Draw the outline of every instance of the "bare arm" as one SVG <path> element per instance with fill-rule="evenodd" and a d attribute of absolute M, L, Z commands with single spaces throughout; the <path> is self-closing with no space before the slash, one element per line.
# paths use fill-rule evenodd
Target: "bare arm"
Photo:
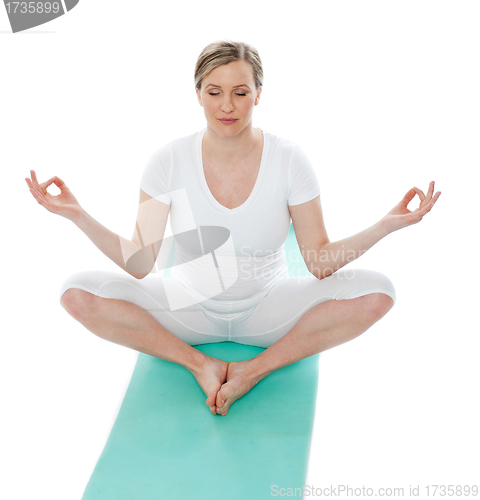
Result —
<path fill-rule="evenodd" d="M 434 194 L 434 182 L 432 181 L 426 196 L 420 189 L 415 187 L 409 190 L 400 202 L 378 222 L 366 229 L 350 237 L 334 242 L 330 242 L 326 231 L 319 197 L 305 203 L 289 207 L 290 212 L 299 248 L 308 269 L 317 279 L 322 279 L 332 274 L 350 262 L 358 258 L 375 244 L 388 234 L 421 221 L 424 215 L 430 211 L 440 195 L 440 191 Z M 408 210 L 407 206 L 417 193 L 421 201 L 420 207 L 412 211 Z"/>
<path fill-rule="evenodd" d="M 326 243 L 318 250 L 307 250 L 308 255 L 303 255 L 309 270 L 313 275 L 319 279 L 329 276 L 348 263 L 358 258 L 362 255 L 375 244 L 388 234 L 383 224 L 381 220 L 370 227 L 354 235 L 338 241 Z"/>
<path fill-rule="evenodd" d="M 125 271 L 134 277 L 140 279 L 150 272 L 154 264 L 154 259 L 151 253 L 141 252 L 141 248 L 135 243 L 113 232 L 107 228 L 82 209 L 77 219 L 73 221 L 88 237 L 102 253 L 108 257 L 116 264 Z M 145 259 L 135 258 L 134 254 L 141 255 Z M 132 265 L 132 260 L 128 260 L 134 255 L 135 265 Z"/>
<path fill-rule="evenodd" d="M 41 184 L 37 181 L 35 172 L 31 171 L 32 179 L 25 178 L 32 194 L 39 204 L 51 212 L 64 217 L 75 223 L 103 253 L 120 267 L 135 278 L 140 279 L 147 275 L 153 267 L 161 245 L 169 212 L 170 206 L 160 202 L 140 190 L 140 198 L 138 212 L 133 237 L 129 240 L 111 231 L 96 220 L 83 209 L 64 182 L 56 176 Z M 60 195 L 54 196 L 47 192 L 47 187 L 54 182 L 61 190 Z"/>

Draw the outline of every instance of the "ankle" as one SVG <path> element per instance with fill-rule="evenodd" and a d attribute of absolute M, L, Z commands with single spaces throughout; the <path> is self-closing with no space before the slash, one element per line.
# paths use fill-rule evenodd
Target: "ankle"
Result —
<path fill-rule="evenodd" d="M 249 360 L 249 364 L 248 367 L 249 371 L 249 375 L 256 384 L 272 372 L 272 370 L 268 370 L 265 364 L 258 354 L 257 356 Z"/>
<path fill-rule="evenodd" d="M 208 357 L 200 351 L 192 347 L 192 349 L 190 352 L 190 357 L 188 365 L 184 366 L 193 374 L 201 372 L 204 368 L 207 362 Z"/>

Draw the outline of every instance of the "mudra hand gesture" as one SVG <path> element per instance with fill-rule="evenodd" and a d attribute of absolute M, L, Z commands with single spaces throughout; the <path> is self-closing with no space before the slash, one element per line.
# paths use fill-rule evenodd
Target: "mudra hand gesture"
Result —
<path fill-rule="evenodd" d="M 25 178 L 32 194 L 39 204 L 51 212 L 73 221 L 80 213 L 82 209 L 76 198 L 60 177 L 55 176 L 42 183 L 39 184 L 34 170 L 30 170 L 31 175 L 31 179 Z M 61 190 L 61 193 L 55 196 L 47 192 L 47 187 L 53 183 Z"/>
<path fill-rule="evenodd" d="M 426 195 L 418 188 L 414 187 L 407 192 L 404 197 L 382 220 L 384 226 L 389 233 L 416 223 L 422 220 L 423 216 L 428 213 L 436 202 L 441 193 L 440 190 L 434 194 L 434 181 L 431 181 Z M 420 207 L 412 211 L 408 210 L 407 206 L 412 201 L 416 194 L 418 194 L 420 201 Z"/>

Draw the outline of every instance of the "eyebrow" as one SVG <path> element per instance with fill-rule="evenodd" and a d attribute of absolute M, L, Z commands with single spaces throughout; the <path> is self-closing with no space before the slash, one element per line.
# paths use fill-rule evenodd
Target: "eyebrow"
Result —
<path fill-rule="evenodd" d="M 232 88 L 247 87 L 249 90 L 250 88 L 249 86 L 245 84 L 240 84 L 242 85 L 238 85 Z M 220 88 L 222 87 L 219 86 L 214 84 L 210 84 L 205 87 L 206 88 L 207 88 L 211 86 L 213 87 Z"/>

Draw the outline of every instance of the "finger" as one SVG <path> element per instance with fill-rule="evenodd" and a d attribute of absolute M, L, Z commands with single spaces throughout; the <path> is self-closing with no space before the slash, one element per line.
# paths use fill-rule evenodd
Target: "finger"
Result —
<path fill-rule="evenodd" d="M 33 183 L 37 190 L 37 192 L 44 194 L 46 193 L 46 189 L 53 181 L 53 177 L 47 181 L 40 184 L 38 182 L 35 171 L 31 170 L 32 179 Z"/>
<path fill-rule="evenodd" d="M 421 208 L 416 209 L 416 210 L 405 215 L 405 219 L 411 224 L 415 224 L 419 222 L 432 208 L 439 196 L 440 196 L 441 192 L 437 192 L 432 200 L 428 204 Z"/>
<path fill-rule="evenodd" d="M 438 199 L 441 193 L 440 191 L 436 193 L 435 194 L 431 201 L 421 208 L 421 210 L 425 210 L 428 209 L 427 212 L 431 210 L 431 209 Z"/>
<path fill-rule="evenodd" d="M 418 217 L 422 218 L 425 214 L 429 212 L 433 206 L 433 204 L 434 203 L 430 202 L 422 208 L 416 213 L 417 217 Z"/>
<path fill-rule="evenodd" d="M 46 190 L 47 187 L 54 182 L 55 177 L 53 177 L 40 184 L 40 187 L 45 190 Z"/>
<path fill-rule="evenodd" d="M 32 182 L 37 189 L 39 188 L 39 184 L 37 179 L 36 174 L 34 170 L 30 170 L 32 181 Z"/>
<path fill-rule="evenodd" d="M 31 188 L 30 191 L 38 203 L 42 205 L 43 206 L 47 205 L 46 204 L 44 197 L 40 195 L 39 194 L 36 190 Z"/>
<path fill-rule="evenodd" d="M 440 191 L 436 193 L 432 201 L 433 204 L 435 204 L 441 194 L 441 191 Z"/>
<path fill-rule="evenodd" d="M 431 199 L 433 194 L 434 188 L 434 181 L 431 181 L 429 185 L 429 188 L 426 196 L 426 200 L 428 203 Z"/>
<path fill-rule="evenodd" d="M 420 206 L 414 210 L 413 210 L 408 214 L 404 215 L 408 218 L 409 217 L 413 219 L 421 218 L 426 212 L 427 208 L 431 205 L 429 204 L 428 204 L 424 206 Z"/>
<path fill-rule="evenodd" d="M 25 178 L 26 181 L 30 189 L 31 190 L 35 191 L 39 196 L 43 196 L 43 193 L 39 191 L 32 181 L 28 178 Z"/>
<path fill-rule="evenodd" d="M 419 196 L 422 203 L 425 198 L 425 196 L 423 192 L 423 191 L 415 187 L 414 188 L 413 188 L 415 191 Z"/>
<path fill-rule="evenodd" d="M 400 203 L 404 206 L 407 207 L 407 206 L 414 197 L 415 195 L 415 188 L 412 188 L 407 192 L 403 198 Z"/>

